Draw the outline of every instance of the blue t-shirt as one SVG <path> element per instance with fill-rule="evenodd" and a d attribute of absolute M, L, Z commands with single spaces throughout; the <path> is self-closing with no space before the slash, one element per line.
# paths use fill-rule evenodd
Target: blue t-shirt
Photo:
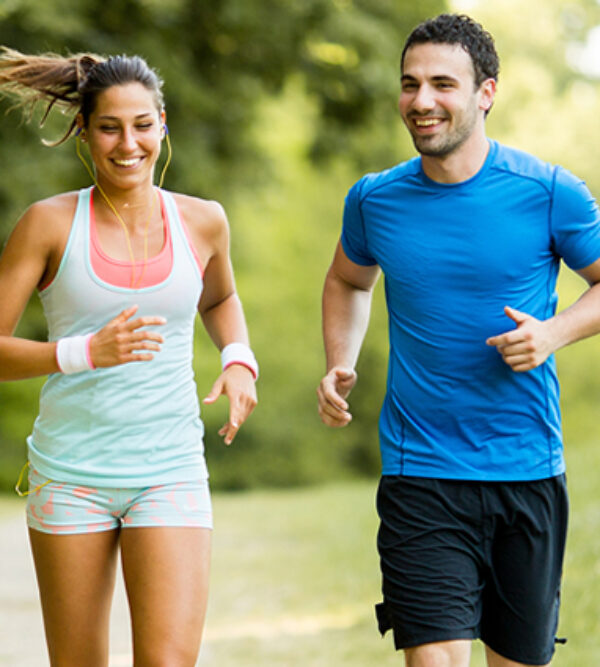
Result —
<path fill-rule="evenodd" d="M 380 173 L 366 175 L 352 187 L 346 198 L 342 236 L 343 251 L 355 264 L 380 266 L 384 274 L 389 320 L 390 353 L 387 390 L 379 422 L 383 473 L 449 479 L 506 481 L 543 479 L 564 472 L 558 385 L 554 357 L 530 372 L 514 373 L 495 349 L 486 345 L 486 339 L 516 326 L 502 311 L 506 304 L 544 321 L 555 313 L 557 298 L 555 288 L 561 257 L 572 270 L 586 267 L 600 257 L 600 213 L 586 185 L 563 168 L 549 165 L 532 156 L 490 141 L 490 150 L 482 169 L 469 180 L 451 185 L 434 182 L 424 174 L 419 157 Z"/>

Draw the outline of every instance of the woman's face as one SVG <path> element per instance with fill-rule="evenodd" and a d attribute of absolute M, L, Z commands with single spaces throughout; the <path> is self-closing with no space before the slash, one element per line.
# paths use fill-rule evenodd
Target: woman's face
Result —
<path fill-rule="evenodd" d="M 130 189 L 152 183 L 154 167 L 160 152 L 163 133 L 164 113 L 157 110 L 153 93 L 139 83 L 133 82 L 108 88 L 97 96 L 95 108 L 90 117 L 86 131 L 91 155 L 96 168 L 97 179 L 101 186 L 117 189 Z"/>

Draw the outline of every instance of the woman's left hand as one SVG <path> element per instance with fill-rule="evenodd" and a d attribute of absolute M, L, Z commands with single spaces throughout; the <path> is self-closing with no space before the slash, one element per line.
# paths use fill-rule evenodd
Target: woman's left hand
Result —
<path fill-rule="evenodd" d="M 224 436 L 225 445 L 231 444 L 239 429 L 254 409 L 257 403 L 257 396 L 254 377 L 251 371 L 243 365 L 233 364 L 226 369 L 218 378 L 207 397 L 203 400 L 203 404 L 213 404 L 222 394 L 229 398 L 229 419 L 219 431 L 219 435 Z"/>

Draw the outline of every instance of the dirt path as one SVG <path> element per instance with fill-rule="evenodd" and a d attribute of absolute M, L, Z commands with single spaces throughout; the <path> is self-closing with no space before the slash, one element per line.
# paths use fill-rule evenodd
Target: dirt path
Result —
<path fill-rule="evenodd" d="M 48 667 L 40 607 L 25 523 L 24 502 L 4 501 L 0 501 L 0 667 Z M 250 617 L 243 622 L 224 620 L 209 616 L 205 631 L 202 651 L 198 664 L 209 666 L 217 664 L 221 666 L 239 664 L 239 660 L 223 657 L 223 643 L 234 643 L 230 651 L 235 655 L 235 641 L 251 640 L 255 642 L 269 642 L 287 637 L 292 639 L 317 635 L 325 630 L 345 630 L 360 622 L 361 606 L 316 615 L 301 615 L 295 614 L 273 618 Z M 110 667 L 132 667 L 128 612 L 122 579 L 118 576 L 111 619 Z M 213 604 L 219 608 L 218 591 L 214 591 Z M 218 556 L 214 559 L 216 568 L 220 560 Z M 258 664 L 248 661 L 246 665 Z"/>
<path fill-rule="evenodd" d="M 45 667 L 48 663 L 39 602 L 32 560 L 29 548 L 23 508 L 17 504 L 7 512 L 0 516 L 0 667 Z M 110 667 L 126 667 L 131 664 L 130 645 L 127 608 L 122 581 L 118 580 L 113 607 L 111 623 L 111 658 Z"/>

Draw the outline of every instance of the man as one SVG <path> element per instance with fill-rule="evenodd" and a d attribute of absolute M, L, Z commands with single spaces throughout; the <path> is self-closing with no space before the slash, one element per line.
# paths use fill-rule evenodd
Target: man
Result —
<path fill-rule="evenodd" d="M 383 602 L 376 607 L 381 633 L 392 628 L 397 649 L 404 649 L 408 667 L 467 667 L 472 639 L 482 638 L 490 667 L 549 664 L 554 648 L 567 512 L 557 381 L 553 351 L 600 331 L 600 214 L 585 185 L 565 170 L 487 139 L 484 120 L 494 101 L 499 62 L 491 36 L 469 17 L 445 14 L 419 25 L 409 37 L 402 54 L 400 112 L 420 156 L 381 173 L 367 175 L 352 187 L 346 198 L 342 235 L 323 288 L 323 313 L 327 371 L 318 389 L 320 418 L 329 426 L 342 427 L 352 420 L 346 399 L 356 381 L 355 365 L 368 322 L 372 288 L 383 271 L 389 315 L 390 351 L 388 386 L 379 424 L 383 471 L 377 499 L 380 522 L 378 541 L 383 579 Z M 572 307 L 556 315 L 555 283 L 561 258 L 591 286 Z"/>

